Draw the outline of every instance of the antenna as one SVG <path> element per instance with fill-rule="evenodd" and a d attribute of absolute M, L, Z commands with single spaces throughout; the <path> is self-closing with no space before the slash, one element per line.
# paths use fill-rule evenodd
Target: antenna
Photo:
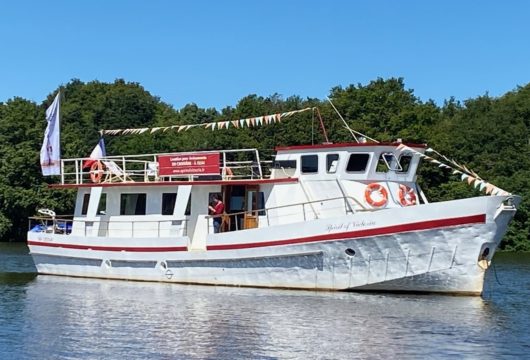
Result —
<path fill-rule="evenodd" d="M 357 143 L 361 143 L 358 139 L 355 134 L 359 135 L 372 141 L 378 143 L 380 142 L 366 135 L 355 130 L 351 129 L 343 117 L 334 105 L 329 97 L 327 97 L 327 99 L 335 111 L 339 116 L 343 123 L 345 127 L 351 134 Z"/>

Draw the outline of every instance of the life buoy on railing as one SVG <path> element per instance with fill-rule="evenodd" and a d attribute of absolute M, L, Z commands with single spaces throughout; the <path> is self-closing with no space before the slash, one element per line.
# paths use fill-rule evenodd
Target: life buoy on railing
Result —
<path fill-rule="evenodd" d="M 373 207 L 380 207 L 385 206 L 388 200 L 388 193 L 385 187 L 378 183 L 372 183 L 366 186 L 365 193 L 365 199 L 367 203 Z"/>
<path fill-rule="evenodd" d="M 225 179 L 227 180 L 231 180 L 233 177 L 233 173 L 230 167 L 225 167 Z"/>
<path fill-rule="evenodd" d="M 403 206 L 407 206 L 416 205 L 417 201 L 416 195 L 413 189 L 403 184 L 400 184 L 399 189 L 399 200 L 401 205 Z"/>
<path fill-rule="evenodd" d="M 90 170 L 90 177 L 93 183 L 99 183 L 101 182 L 104 171 L 103 170 L 103 165 L 100 161 L 96 161 L 91 165 Z"/>

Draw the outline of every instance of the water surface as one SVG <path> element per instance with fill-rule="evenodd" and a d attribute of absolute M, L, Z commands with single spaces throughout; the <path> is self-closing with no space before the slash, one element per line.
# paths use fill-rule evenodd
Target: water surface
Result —
<path fill-rule="evenodd" d="M 530 309 L 530 255 L 499 254 L 494 258 L 496 274 L 493 270 L 488 273 L 484 297 L 297 291 L 184 285 L 37 276 L 24 244 L 0 244 L 0 359 L 7 359 L 327 359 L 376 358 L 451 358 L 458 357 L 487 359 L 530 356 Z"/>

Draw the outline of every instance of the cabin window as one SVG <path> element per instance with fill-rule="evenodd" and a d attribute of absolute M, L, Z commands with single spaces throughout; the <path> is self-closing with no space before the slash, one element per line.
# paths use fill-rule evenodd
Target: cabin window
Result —
<path fill-rule="evenodd" d="M 187 206 L 185 210 L 185 214 L 183 215 L 190 215 L 191 213 L 191 202 L 192 194 L 190 194 L 188 200 Z"/>
<path fill-rule="evenodd" d="M 277 169 L 296 169 L 297 165 L 297 161 L 295 160 L 276 160 L 274 163 L 274 168 Z"/>
<path fill-rule="evenodd" d="M 97 213 L 98 214 L 106 214 L 106 194 L 102 192 L 98 206 Z M 90 193 L 86 193 L 88 194 L 84 194 L 83 199 L 81 214 L 82 215 L 87 215 L 88 211 L 89 201 L 90 197 Z"/>
<path fill-rule="evenodd" d="M 348 172 L 364 172 L 366 169 L 370 158 L 370 154 L 364 153 L 352 153 L 349 158 L 349 159 L 346 170 Z"/>
<path fill-rule="evenodd" d="M 402 170 L 402 168 L 393 153 L 381 153 L 379 160 L 377 165 L 376 172 L 380 172 L 384 173 L 390 171 L 398 171 L 398 172 Z"/>
<path fill-rule="evenodd" d="M 401 168 L 402 169 L 397 172 L 403 173 L 407 173 L 409 170 L 412 160 L 412 155 L 408 154 L 403 154 L 399 159 L 399 161 Z"/>
<path fill-rule="evenodd" d="M 326 157 L 326 168 L 328 173 L 336 173 L 338 165 L 339 155 L 337 154 L 328 154 Z"/>
<path fill-rule="evenodd" d="M 265 207 L 264 192 L 257 191 L 249 191 L 248 193 L 248 197 L 247 212 L 251 212 L 256 211 L 259 216 L 264 216 L 266 215 L 266 211 L 264 209 Z"/>
<path fill-rule="evenodd" d="M 162 205 L 161 214 L 164 215 L 173 215 L 174 211 L 177 194 L 178 193 L 163 193 L 162 196 Z"/>
<path fill-rule="evenodd" d="M 121 194 L 120 211 L 120 215 L 146 215 L 146 193 L 131 193 L 129 194 Z"/>
<path fill-rule="evenodd" d="M 82 215 L 87 215 L 89 203 L 90 193 L 86 193 L 88 194 L 84 194 L 83 199 L 81 214 Z"/>
<path fill-rule="evenodd" d="M 106 200 L 107 196 L 106 193 L 102 193 L 100 197 L 100 201 L 99 201 L 97 213 L 105 215 L 106 213 Z"/>
<path fill-rule="evenodd" d="M 318 155 L 305 155 L 301 156 L 301 169 L 302 173 L 318 173 Z"/>

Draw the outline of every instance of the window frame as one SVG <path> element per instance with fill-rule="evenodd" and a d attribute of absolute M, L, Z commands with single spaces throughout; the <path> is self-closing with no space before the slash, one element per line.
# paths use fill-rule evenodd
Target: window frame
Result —
<path fill-rule="evenodd" d="M 147 194 L 145 193 L 121 193 L 120 196 L 120 216 L 137 216 L 146 215 L 147 213 Z M 137 198 L 135 205 L 134 214 L 126 213 L 125 214 L 126 206 L 124 209 L 124 197 L 127 196 L 132 196 L 136 194 Z M 138 212 L 138 201 L 142 198 L 144 199 L 143 204 L 143 214 L 142 212 Z"/>
<path fill-rule="evenodd" d="M 351 152 L 353 153 L 349 153 L 348 163 L 346 165 L 346 173 L 357 174 L 363 174 L 367 172 L 372 158 L 372 153 L 366 152 Z M 349 165 L 352 157 L 354 155 L 367 155 L 367 160 L 365 166 L 363 170 L 348 170 Z"/>
<path fill-rule="evenodd" d="M 340 154 L 338 153 L 330 153 L 326 154 L 326 172 L 329 174 L 333 174 L 337 173 L 339 161 L 340 159 Z M 336 166 L 334 171 L 330 171 L 332 165 L 335 160 L 336 162 Z M 332 160 L 331 163 L 329 162 L 330 158 L 330 156 L 336 156 L 336 159 Z"/>
<path fill-rule="evenodd" d="M 319 158 L 318 154 L 305 154 L 300 156 L 301 169 L 301 173 L 304 174 L 318 174 L 319 172 Z M 316 158 L 316 169 L 313 171 L 304 171 L 304 159 L 308 159 L 306 158 Z"/>

